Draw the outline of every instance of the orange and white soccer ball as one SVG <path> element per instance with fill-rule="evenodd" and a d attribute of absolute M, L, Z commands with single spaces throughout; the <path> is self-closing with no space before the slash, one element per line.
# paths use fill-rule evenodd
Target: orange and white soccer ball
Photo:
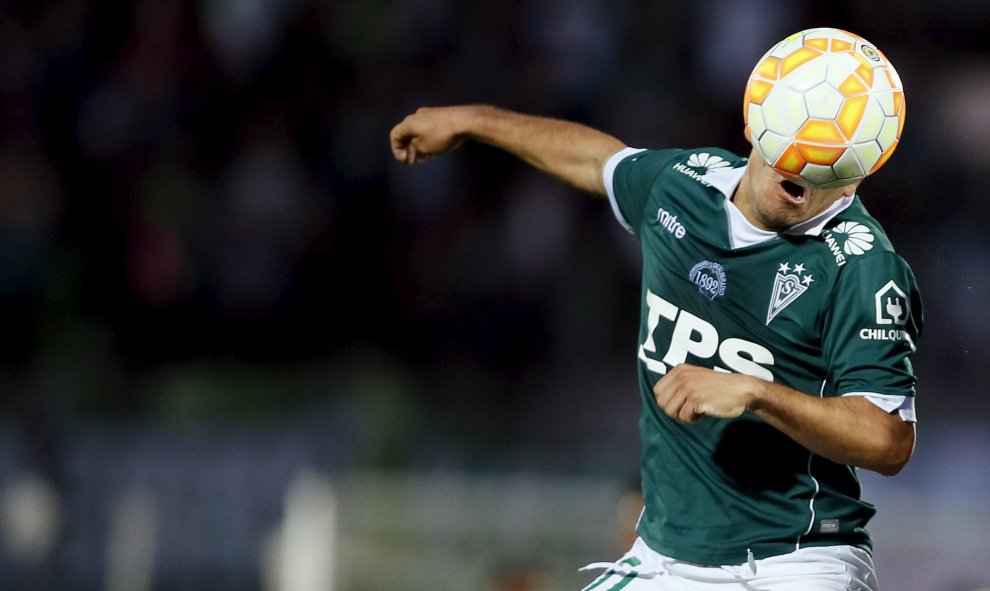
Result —
<path fill-rule="evenodd" d="M 809 187 L 828 188 L 843 186 L 859 180 L 880 168 L 893 153 L 901 137 L 905 114 L 904 92 L 900 78 L 884 54 L 862 37 L 835 28 L 814 28 L 794 34 L 774 46 L 759 60 L 748 81 L 743 102 L 747 136 L 764 161 L 790 180 Z"/>

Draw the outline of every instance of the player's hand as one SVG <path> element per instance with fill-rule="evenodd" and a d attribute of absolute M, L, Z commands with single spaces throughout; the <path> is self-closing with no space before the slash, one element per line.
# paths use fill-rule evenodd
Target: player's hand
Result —
<path fill-rule="evenodd" d="M 391 148 L 396 159 L 409 165 L 422 162 L 430 157 L 448 152 L 456 148 L 463 142 L 463 137 L 458 133 L 457 119 L 460 114 L 457 107 L 441 107 L 437 108 L 421 108 L 407 117 L 392 129 L 390 134 Z"/>
<path fill-rule="evenodd" d="M 723 418 L 736 418 L 747 410 L 753 397 L 754 378 L 739 374 L 725 373 L 681 363 L 673 368 L 655 384 L 653 390 L 657 403 L 666 414 L 677 421 L 691 423 L 704 416 Z"/>

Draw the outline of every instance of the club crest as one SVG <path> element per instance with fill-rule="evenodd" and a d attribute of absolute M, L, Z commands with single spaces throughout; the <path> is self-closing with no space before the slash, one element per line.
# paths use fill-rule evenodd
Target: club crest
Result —
<path fill-rule="evenodd" d="M 714 301 L 716 297 L 724 295 L 726 290 L 726 274 L 723 266 L 716 262 L 706 260 L 698 263 L 691 268 L 689 275 L 689 280 L 696 285 L 700 294 L 709 301 Z"/>
<path fill-rule="evenodd" d="M 774 283 L 766 320 L 767 325 L 785 308 L 806 292 L 814 281 L 812 274 L 807 272 L 803 263 L 791 266 L 788 261 L 780 264 L 774 279 Z"/>

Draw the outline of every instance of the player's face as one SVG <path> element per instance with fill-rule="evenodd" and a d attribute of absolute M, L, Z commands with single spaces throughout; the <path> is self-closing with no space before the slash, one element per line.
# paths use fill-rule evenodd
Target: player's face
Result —
<path fill-rule="evenodd" d="M 814 217 L 826 209 L 839 198 L 855 193 L 856 184 L 830 189 L 813 189 L 801 186 L 788 180 L 766 164 L 754 149 L 750 155 L 746 171 L 733 197 L 733 201 L 750 222 L 761 229 L 778 232 Z"/>

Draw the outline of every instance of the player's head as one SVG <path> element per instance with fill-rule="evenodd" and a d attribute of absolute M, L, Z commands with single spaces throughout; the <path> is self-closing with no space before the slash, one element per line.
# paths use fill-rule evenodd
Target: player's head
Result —
<path fill-rule="evenodd" d="M 886 162 L 900 141 L 905 115 L 903 86 L 897 73 L 884 55 L 870 42 L 855 34 L 833 28 L 815 28 L 795 33 L 773 46 L 756 64 L 747 83 L 743 106 L 746 135 L 758 156 L 781 175 L 798 184 L 812 189 L 831 189 L 854 183 L 877 170 Z"/>
<path fill-rule="evenodd" d="M 799 185 L 781 174 L 763 160 L 754 147 L 751 153 L 747 167 L 733 200 L 750 221 L 762 229 L 779 232 L 811 219 L 824 211 L 839 199 L 854 195 L 860 181 L 856 181 L 839 187 L 817 188 Z"/>

